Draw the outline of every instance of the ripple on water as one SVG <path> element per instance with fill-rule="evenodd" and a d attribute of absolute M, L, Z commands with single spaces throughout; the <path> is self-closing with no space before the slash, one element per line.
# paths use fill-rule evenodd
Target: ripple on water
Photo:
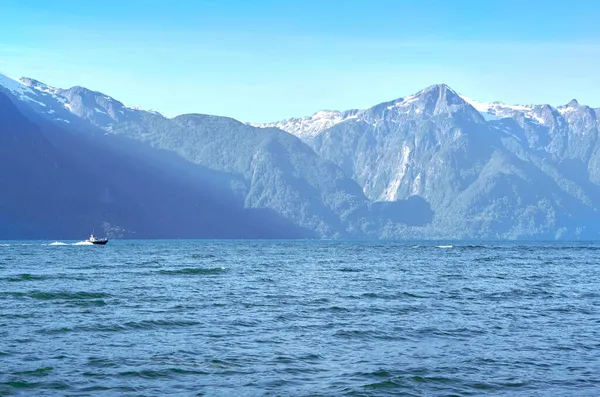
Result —
<path fill-rule="evenodd" d="M 157 379 L 179 378 L 180 375 L 208 375 L 209 372 L 198 370 L 191 370 L 180 368 L 166 368 L 168 369 L 156 370 L 151 369 L 132 371 L 126 371 L 115 374 L 118 377 L 124 378 L 128 378 Z"/>
<path fill-rule="evenodd" d="M 166 395 L 175 390 L 182 395 L 206 394 L 295 395 L 520 395 L 591 395 L 600 384 L 596 366 L 598 315 L 600 274 L 595 253 L 600 244 L 590 249 L 574 244 L 472 244 L 452 242 L 453 248 L 437 249 L 446 242 L 390 243 L 374 242 L 213 242 L 115 242 L 101 250 L 16 244 L 2 248 L 0 275 L 0 395 Z"/>
<path fill-rule="evenodd" d="M 161 274 L 168 275 L 216 275 L 221 274 L 226 272 L 226 267 L 217 267 L 215 268 L 187 268 L 168 270 L 163 270 L 157 271 Z"/>
<path fill-rule="evenodd" d="M 216 256 L 212 254 L 200 254 L 194 253 L 196 254 L 191 254 L 190 257 L 192 259 L 211 259 L 216 258 Z"/>
<path fill-rule="evenodd" d="M 19 380 L 11 380 L 13 381 L 0 382 L 0 391 L 2 391 L 4 385 L 8 387 L 8 394 L 11 395 L 14 389 L 17 392 L 34 389 L 41 390 L 49 390 L 62 391 L 67 390 L 71 388 L 69 384 L 65 382 L 58 381 L 44 382 L 34 382 Z"/>
<path fill-rule="evenodd" d="M 21 274 L 4 278 L 4 280 L 8 281 L 9 282 L 14 282 L 35 281 L 41 281 L 48 280 L 52 278 L 51 276 L 47 276 L 35 275 L 27 273 L 23 273 L 25 274 Z"/>
<path fill-rule="evenodd" d="M 38 331 L 39 333 L 53 335 L 53 334 L 76 333 L 82 332 L 105 333 L 120 332 L 132 330 L 150 330 L 174 328 L 191 327 L 199 325 L 202 323 L 196 321 L 174 320 L 143 320 L 145 321 L 131 322 L 127 322 L 119 324 L 97 324 L 86 326 L 63 327 L 42 329 Z"/>
<path fill-rule="evenodd" d="M 24 295 L 30 298 L 38 300 L 75 300 L 98 299 L 107 298 L 111 296 L 107 293 L 93 292 L 62 292 L 64 291 L 56 292 L 33 291 Z"/>
<path fill-rule="evenodd" d="M 317 311 L 334 312 L 349 312 L 353 311 L 348 308 L 339 306 L 330 306 L 328 307 L 322 307 L 316 310 L 319 310 Z"/>
<path fill-rule="evenodd" d="M 50 375 L 50 373 L 55 369 L 52 367 L 43 367 L 33 370 L 17 372 L 14 372 L 11 374 L 19 376 L 20 375 L 24 376 L 43 377 Z"/>
<path fill-rule="evenodd" d="M 197 321 L 177 320 L 143 320 L 145 321 L 132 322 L 128 322 L 124 324 L 126 327 L 134 329 L 146 329 L 165 328 L 192 327 L 203 323 Z"/>

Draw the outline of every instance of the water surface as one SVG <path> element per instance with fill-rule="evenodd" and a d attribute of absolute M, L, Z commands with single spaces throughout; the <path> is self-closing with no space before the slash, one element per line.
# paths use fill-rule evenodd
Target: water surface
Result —
<path fill-rule="evenodd" d="M 281 395 L 307 396 L 474 395 L 523 396 L 600 395 L 600 268 L 600 245 L 584 243 L 489 244 L 291 241 L 112 241 L 106 246 L 5 242 L 0 245 L 0 395 L 73 396 L 100 395 L 146 396 Z"/>

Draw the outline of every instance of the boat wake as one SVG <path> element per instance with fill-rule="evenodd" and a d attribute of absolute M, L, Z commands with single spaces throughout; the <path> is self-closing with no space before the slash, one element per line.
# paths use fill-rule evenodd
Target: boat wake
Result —
<path fill-rule="evenodd" d="M 95 245 L 88 241 L 82 241 L 78 242 L 70 243 L 59 241 L 54 241 L 56 242 L 48 243 L 13 243 L 15 244 L 7 243 L 2 243 L 1 242 L 0 247 L 27 246 L 70 246 Z"/>
<path fill-rule="evenodd" d="M 454 248 L 454 245 L 414 245 L 409 248 L 414 249 L 428 249 L 432 248 L 441 249 L 449 249 Z"/>
<path fill-rule="evenodd" d="M 56 246 L 72 246 L 89 245 L 93 245 L 91 242 L 87 241 L 83 241 L 72 243 L 68 243 L 57 241 L 49 244 L 45 244 L 43 245 Z"/>

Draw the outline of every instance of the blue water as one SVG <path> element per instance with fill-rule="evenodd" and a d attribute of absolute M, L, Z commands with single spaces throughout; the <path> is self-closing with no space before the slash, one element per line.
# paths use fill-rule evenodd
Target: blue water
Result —
<path fill-rule="evenodd" d="M 126 396 L 197 396 L 246 395 L 340 396 L 443 395 L 545 396 L 600 395 L 600 244 L 501 244 L 334 242 L 204 241 L 111 241 L 107 246 L 59 245 L 8 242 L 0 247 L 0 395 L 53 396 L 121 395 Z"/>

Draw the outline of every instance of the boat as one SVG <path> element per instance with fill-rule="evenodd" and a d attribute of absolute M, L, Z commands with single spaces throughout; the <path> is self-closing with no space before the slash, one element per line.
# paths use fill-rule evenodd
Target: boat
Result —
<path fill-rule="evenodd" d="M 92 234 L 88 240 L 86 241 L 96 245 L 106 245 L 108 241 L 108 239 L 106 238 L 97 238 Z"/>

